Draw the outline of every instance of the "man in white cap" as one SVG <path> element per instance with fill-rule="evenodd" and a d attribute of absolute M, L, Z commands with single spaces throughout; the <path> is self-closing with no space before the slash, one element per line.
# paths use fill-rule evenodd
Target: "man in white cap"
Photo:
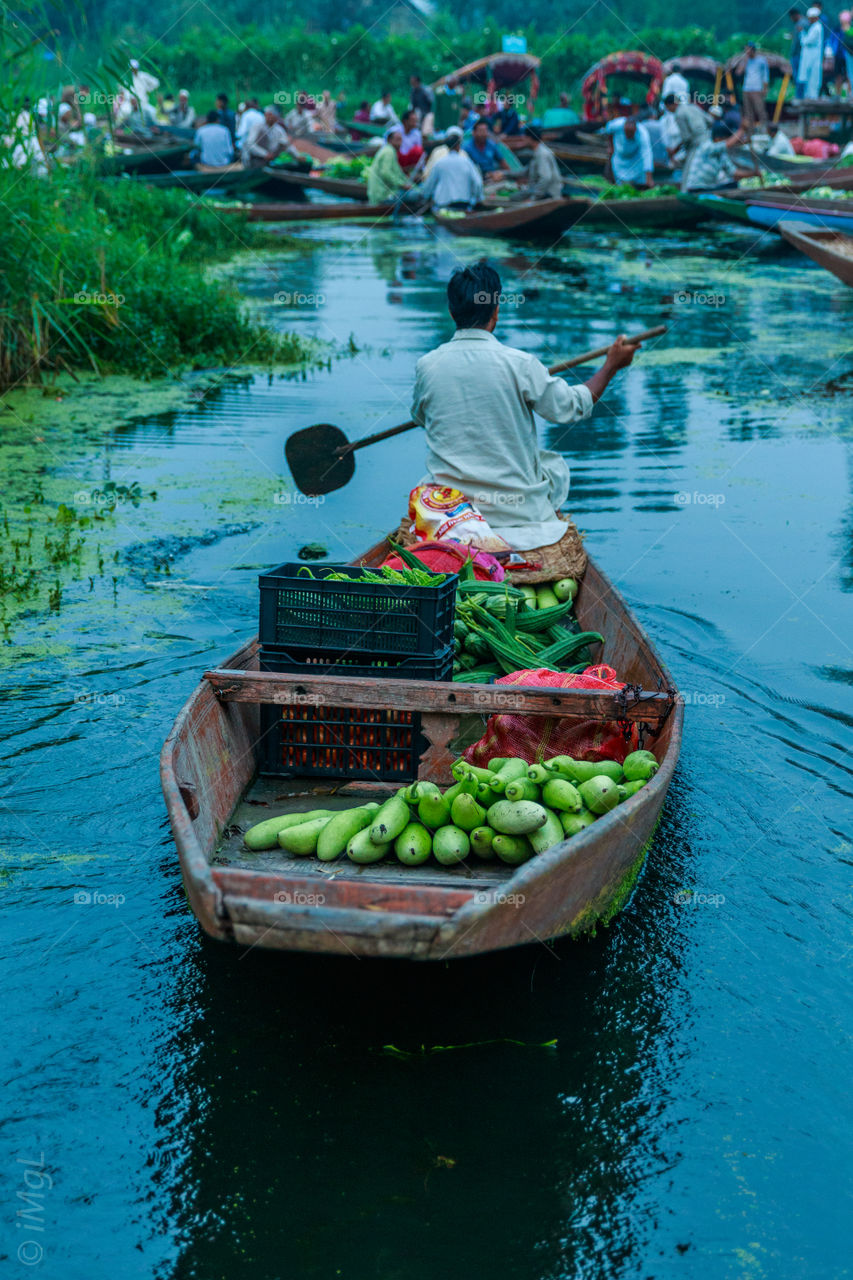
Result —
<path fill-rule="evenodd" d="M 823 75 L 823 56 L 824 30 L 821 20 L 821 10 L 815 5 L 807 10 L 806 16 L 808 24 L 801 37 L 801 48 L 798 74 L 803 98 L 808 99 L 820 98 Z"/>
<path fill-rule="evenodd" d="M 193 127 L 196 117 L 195 111 L 190 102 L 188 90 L 180 89 L 176 103 L 168 112 L 169 123 L 172 128 L 189 129 Z"/>
<path fill-rule="evenodd" d="M 416 190 L 414 194 L 430 201 L 434 209 L 455 208 L 469 210 L 480 202 L 483 192 L 483 183 L 480 171 L 461 148 L 463 131 L 454 125 L 445 132 L 446 153 L 434 163 L 424 181 Z"/>
<path fill-rule="evenodd" d="M 690 88 L 689 83 L 682 73 L 680 63 L 676 60 L 672 65 L 669 73 L 665 78 L 661 87 L 661 100 L 665 99 L 670 94 L 674 94 L 680 102 L 688 102 L 690 97 Z"/>
<path fill-rule="evenodd" d="M 285 151 L 300 159 L 300 154 L 291 144 L 287 131 L 283 126 L 277 108 L 273 105 L 269 105 L 265 109 L 260 121 L 253 124 L 242 145 L 241 158 L 244 167 L 258 168 L 270 164 Z"/>
<path fill-rule="evenodd" d="M 132 75 L 132 86 L 133 94 L 138 101 L 140 113 L 148 120 L 153 122 L 155 118 L 155 113 L 149 101 L 149 94 L 153 93 L 159 86 L 159 80 L 148 72 L 141 71 L 139 61 L 134 58 L 129 61 Z"/>

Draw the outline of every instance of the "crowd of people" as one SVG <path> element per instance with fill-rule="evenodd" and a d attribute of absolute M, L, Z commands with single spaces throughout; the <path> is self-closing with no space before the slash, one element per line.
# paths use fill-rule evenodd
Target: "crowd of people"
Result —
<path fill-rule="evenodd" d="M 285 154 L 304 161 L 302 141 L 314 135 L 340 135 L 363 143 L 366 125 L 377 149 L 366 177 L 370 203 L 397 202 L 401 207 L 472 208 L 481 201 L 487 184 L 508 179 L 502 140 L 523 138 L 529 164 L 511 177 L 520 198 L 546 199 L 560 196 L 564 179 L 537 119 L 525 124 L 519 114 L 517 94 L 487 91 L 472 96 L 452 79 L 430 88 L 417 73 L 410 76 L 407 107 L 398 115 L 390 88 L 349 112 L 344 94 L 279 93 L 265 105 L 249 96 L 233 109 L 225 92 L 217 95 L 211 109 L 198 113 L 186 88 L 164 97 L 158 78 L 131 58 L 127 79 L 109 101 L 116 136 L 148 141 L 170 135 L 189 144 L 191 162 L 206 169 L 264 167 Z M 725 187 L 752 170 L 738 168 L 729 153 L 742 143 L 780 157 L 795 152 L 787 133 L 767 117 L 770 74 L 767 58 L 751 43 L 742 54 L 740 106 L 728 80 L 711 94 L 694 93 L 679 63 L 672 63 L 656 103 L 639 106 L 621 98 L 607 105 L 601 131 L 608 147 L 607 173 L 614 183 L 652 186 L 656 167 L 675 169 L 685 190 Z M 853 86 L 853 29 L 850 11 L 841 11 L 832 25 L 817 2 L 805 11 L 791 9 L 791 62 L 797 98 L 810 99 L 828 93 L 843 99 Z M 106 135 L 92 111 L 82 106 L 91 98 L 87 85 L 66 86 L 56 103 L 41 98 L 34 109 L 26 102 L 15 123 L 13 164 L 45 172 L 48 153 L 70 152 Z M 561 93 L 558 113 L 573 118 L 568 94 Z"/>

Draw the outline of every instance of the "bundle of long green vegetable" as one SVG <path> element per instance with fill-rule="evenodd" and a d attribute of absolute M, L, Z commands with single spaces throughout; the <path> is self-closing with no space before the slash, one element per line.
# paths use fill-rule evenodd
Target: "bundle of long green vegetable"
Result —
<path fill-rule="evenodd" d="M 470 855 L 517 865 L 577 834 L 640 790 L 659 768 L 657 760 L 649 750 L 631 753 L 622 764 L 613 761 L 585 762 L 561 755 L 533 765 L 520 758 L 492 758 L 484 770 L 458 759 L 451 769 L 456 782 L 443 792 L 436 783 L 420 780 L 402 788 L 380 806 L 374 801 L 336 812 L 322 809 L 270 818 L 246 831 L 243 841 L 252 852 L 280 847 L 294 856 L 316 856 L 321 862 L 332 862 L 344 855 L 357 864 L 377 863 L 392 852 L 403 865 L 418 866 L 433 857 L 445 867 L 462 862 Z"/>
<path fill-rule="evenodd" d="M 354 578 L 351 574 L 335 571 L 321 571 L 319 575 L 320 580 L 335 581 L 344 581 L 354 584 L 364 583 L 369 584 L 433 587 L 442 584 L 446 578 L 446 574 L 430 572 L 423 563 L 405 549 L 391 543 L 397 555 L 404 561 L 405 568 L 396 569 L 386 564 L 381 565 L 377 572 L 364 567 L 360 576 Z M 315 578 L 314 572 L 306 566 L 301 566 L 296 576 Z"/>
<path fill-rule="evenodd" d="M 604 641 L 599 633 L 569 629 L 577 626 L 573 610 L 573 597 L 577 590 L 576 580 L 566 578 L 551 585 L 513 587 L 506 583 L 482 582 L 466 576 L 463 568 L 457 592 L 457 610 L 454 625 L 454 681 L 470 683 L 488 683 L 496 677 L 519 670 L 542 668 L 556 672 L 581 671 L 592 661 L 588 646 Z"/>

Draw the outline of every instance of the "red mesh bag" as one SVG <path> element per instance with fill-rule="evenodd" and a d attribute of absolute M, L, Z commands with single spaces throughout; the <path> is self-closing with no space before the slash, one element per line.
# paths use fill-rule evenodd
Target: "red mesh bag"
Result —
<path fill-rule="evenodd" d="M 564 754 L 579 760 L 615 760 L 621 763 L 639 744 L 637 727 L 632 725 L 626 739 L 621 726 L 615 721 L 584 720 L 500 713 L 490 717 L 483 737 L 464 752 L 464 758 L 470 763 L 483 768 L 492 757 L 519 757 L 531 763 Z M 562 674 L 542 669 L 518 671 L 494 681 L 496 685 L 521 685 L 536 687 L 580 688 L 611 691 L 625 688 L 613 668 L 602 664 L 590 667 L 580 674 Z"/>
<path fill-rule="evenodd" d="M 426 541 L 407 548 L 410 553 L 423 562 L 426 568 L 436 573 L 458 573 L 464 563 L 471 556 L 474 575 L 477 580 L 488 580 L 501 581 L 505 576 L 505 571 L 498 561 L 490 554 L 465 545 L 446 540 L 440 541 Z M 393 568 L 400 569 L 405 567 L 403 561 L 392 553 L 382 562 Z"/>

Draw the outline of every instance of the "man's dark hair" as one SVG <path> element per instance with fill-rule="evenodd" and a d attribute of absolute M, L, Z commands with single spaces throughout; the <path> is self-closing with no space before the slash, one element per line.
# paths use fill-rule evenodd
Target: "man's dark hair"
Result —
<path fill-rule="evenodd" d="M 218 123 L 219 119 L 219 112 L 214 109 L 208 111 L 206 118 L 206 123 Z"/>
<path fill-rule="evenodd" d="M 449 311 L 458 329 L 484 328 L 492 316 L 499 301 L 501 290 L 501 282 L 497 271 L 482 259 L 470 267 L 456 269 L 450 279 L 447 290 Z"/>
<path fill-rule="evenodd" d="M 532 124 L 527 124 L 523 131 L 525 136 L 529 137 L 533 142 L 542 142 L 542 136 L 538 127 Z"/>
<path fill-rule="evenodd" d="M 421 83 L 421 76 L 415 73 L 410 76 L 410 81 L 414 81 L 419 84 Z"/>
<path fill-rule="evenodd" d="M 482 125 L 489 129 L 489 124 L 488 120 L 484 117 L 480 116 L 478 119 L 473 122 L 472 128 L 475 129 Z"/>
<path fill-rule="evenodd" d="M 712 141 L 717 142 L 731 137 L 731 132 L 727 125 L 719 121 L 712 127 Z"/>
<path fill-rule="evenodd" d="M 228 101 L 228 97 L 226 93 L 218 93 L 216 96 L 216 101 L 221 103 L 227 107 Z"/>
<path fill-rule="evenodd" d="M 677 101 L 675 93 L 669 93 L 664 99 L 664 105 L 668 107 L 673 104 Z"/>

